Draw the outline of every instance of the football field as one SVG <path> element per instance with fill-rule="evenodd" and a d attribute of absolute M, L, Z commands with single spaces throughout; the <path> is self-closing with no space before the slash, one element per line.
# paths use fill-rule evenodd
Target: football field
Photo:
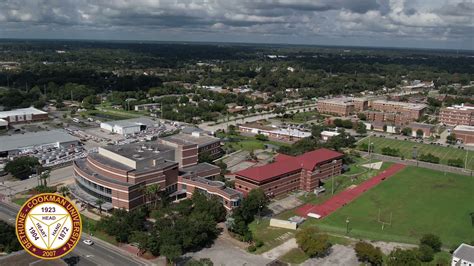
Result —
<path fill-rule="evenodd" d="M 410 141 L 401 140 L 377 137 L 371 137 L 369 138 L 365 138 L 361 140 L 357 143 L 358 146 L 363 143 L 367 143 L 372 142 L 374 146 L 375 152 L 381 154 L 382 148 L 387 147 L 399 149 L 401 154 L 407 159 L 411 159 L 413 155 L 413 151 L 415 146 L 416 146 L 418 156 L 421 154 L 425 154 L 430 153 L 440 158 L 440 163 L 447 165 L 448 159 L 462 159 L 464 163 L 466 160 L 466 153 L 467 155 L 467 168 L 473 170 L 474 170 L 474 151 L 468 151 L 461 149 L 450 147 L 445 147 L 436 145 L 417 143 Z"/>
<path fill-rule="evenodd" d="M 471 217 L 474 213 L 474 177 L 448 173 L 446 176 L 443 172 L 409 166 L 382 182 L 377 186 L 369 190 L 352 202 L 321 220 L 309 220 L 310 224 L 317 224 L 322 230 L 344 234 L 349 226 L 349 237 L 355 237 L 398 242 L 417 243 L 422 234 L 431 233 L 439 235 L 445 247 L 450 247 L 464 242 L 469 243 L 474 240 L 474 222 Z"/>

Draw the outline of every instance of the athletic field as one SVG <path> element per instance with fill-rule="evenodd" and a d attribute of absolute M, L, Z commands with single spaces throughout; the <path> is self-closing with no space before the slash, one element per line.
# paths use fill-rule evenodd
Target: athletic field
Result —
<path fill-rule="evenodd" d="M 357 199 L 321 220 L 310 219 L 306 224 L 316 224 L 324 230 L 345 234 L 347 229 L 346 220 L 349 220 L 349 236 L 379 240 L 413 243 L 417 243 L 421 235 L 428 233 L 439 235 L 445 247 L 457 246 L 462 242 L 469 243 L 474 241 L 474 225 L 469 214 L 474 213 L 474 177 L 440 172 L 428 169 L 407 166 L 407 167 L 366 192 Z"/>
<path fill-rule="evenodd" d="M 382 148 L 386 147 L 395 148 L 399 149 L 401 154 L 407 159 L 411 159 L 413 155 L 414 146 L 416 146 L 418 155 L 422 154 L 430 153 L 440 158 L 440 164 L 447 164 L 448 159 L 462 159 L 464 163 L 466 156 L 466 150 L 456 148 L 448 147 L 444 147 L 436 145 L 416 143 L 411 141 L 399 140 L 386 138 L 374 137 L 370 137 L 370 142 L 374 143 L 375 153 L 381 154 Z M 467 164 L 468 169 L 474 170 L 474 151 L 468 151 Z M 369 139 L 368 137 L 361 140 L 357 143 L 358 146 L 363 143 L 369 144 Z"/>

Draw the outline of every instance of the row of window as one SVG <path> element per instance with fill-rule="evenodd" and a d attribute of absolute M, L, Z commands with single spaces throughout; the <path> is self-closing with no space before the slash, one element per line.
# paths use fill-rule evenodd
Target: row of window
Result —
<path fill-rule="evenodd" d="M 111 194 L 112 192 L 113 191 L 109 188 L 107 188 L 95 183 L 88 180 L 79 175 L 76 175 L 76 179 L 82 184 L 89 187 L 100 191 L 107 194 Z"/>
<path fill-rule="evenodd" d="M 107 202 L 112 202 L 112 201 L 111 197 L 108 197 L 98 193 L 90 189 L 86 186 L 80 182 L 76 182 L 76 183 L 78 186 L 89 194 L 93 195 L 94 197 L 102 199 Z"/>

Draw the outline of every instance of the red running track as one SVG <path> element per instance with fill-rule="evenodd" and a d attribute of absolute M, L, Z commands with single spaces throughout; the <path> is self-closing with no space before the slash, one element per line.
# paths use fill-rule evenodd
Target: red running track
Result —
<path fill-rule="evenodd" d="M 356 187 L 352 189 L 347 189 L 337 194 L 326 201 L 318 205 L 311 204 L 307 204 L 297 209 L 296 213 L 301 216 L 306 216 L 310 213 L 314 213 L 319 215 L 323 218 L 328 215 L 352 201 L 358 197 L 366 191 L 377 185 L 385 179 L 393 175 L 404 168 L 406 166 L 402 164 L 395 164 L 390 167 L 378 175 L 370 179 L 365 181 Z"/>

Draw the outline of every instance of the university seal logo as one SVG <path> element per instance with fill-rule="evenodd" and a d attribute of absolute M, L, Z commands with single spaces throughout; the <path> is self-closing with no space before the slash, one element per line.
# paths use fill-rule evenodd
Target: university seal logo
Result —
<path fill-rule="evenodd" d="M 32 255 L 42 259 L 55 259 L 63 256 L 72 251 L 79 241 L 81 236 L 82 226 L 80 215 L 73 203 L 60 195 L 49 193 L 37 195 L 29 199 L 21 208 L 16 219 L 16 233 L 19 241 L 25 250 Z"/>

